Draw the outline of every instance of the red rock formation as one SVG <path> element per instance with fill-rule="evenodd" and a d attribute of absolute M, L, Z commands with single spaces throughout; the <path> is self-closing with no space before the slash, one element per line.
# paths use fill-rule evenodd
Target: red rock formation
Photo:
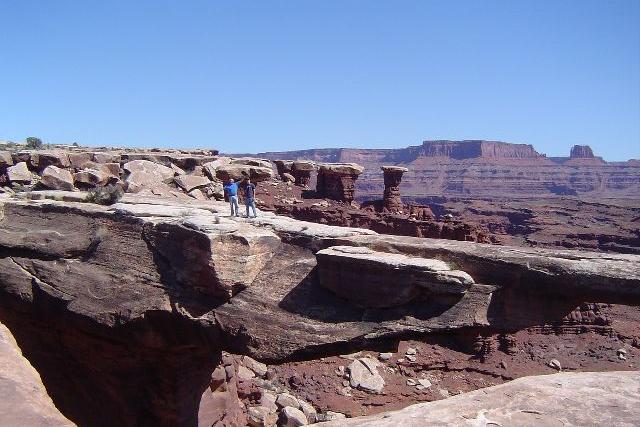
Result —
<path fill-rule="evenodd" d="M 291 174 L 293 161 L 291 160 L 273 160 L 273 162 L 276 166 L 277 171 L 278 175 L 282 178 L 285 173 L 287 173 Z"/>
<path fill-rule="evenodd" d="M 589 149 L 581 148 L 573 153 L 584 157 L 549 158 L 536 152 L 530 145 L 487 141 L 426 141 L 421 145 L 398 149 L 329 149 L 268 153 L 260 153 L 260 157 L 286 159 L 309 159 L 320 162 L 356 162 L 364 167 L 365 171 L 357 182 L 358 197 L 361 201 L 377 198 L 384 188 L 382 177 L 376 172 L 381 165 L 392 164 L 409 168 L 411 172 L 403 177 L 403 194 L 407 200 L 431 196 L 473 196 L 477 198 L 513 196 L 522 197 L 533 197 L 561 195 L 587 195 L 610 197 L 640 198 L 640 162 L 631 160 L 627 162 L 606 162 L 598 157 L 587 158 Z"/>
<path fill-rule="evenodd" d="M 403 210 L 403 206 L 400 194 L 399 186 L 402 179 L 402 175 L 409 170 L 406 168 L 394 166 L 382 166 L 382 170 L 384 174 L 384 182 L 385 188 L 384 193 L 383 204 L 384 208 L 390 212 L 398 212 Z"/>
<path fill-rule="evenodd" d="M 591 148 L 587 145 L 574 145 L 571 149 L 570 154 L 570 158 L 594 158 L 594 155 Z"/>
<path fill-rule="evenodd" d="M 293 161 L 291 172 L 294 177 L 296 185 L 303 186 L 308 186 L 310 181 L 311 176 L 311 172 L 315 170 L 315 165 L 313 162 L 305 161 Z"/>
<path fill-rule="evenodd" d="M 335 164 L 324 164 L 319 167 L 316 190 L 319 196 L 329 198 L 334 200 L 350 202 L 354 200 L 355 190 L 355 182 L 358 177 L 364 170 L 361 166 L 353 163 L 337 163 Z"/>

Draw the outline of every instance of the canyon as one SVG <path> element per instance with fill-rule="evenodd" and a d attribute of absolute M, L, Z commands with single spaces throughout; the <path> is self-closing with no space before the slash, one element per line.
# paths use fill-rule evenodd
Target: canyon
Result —
<path fill-rule="evenodd" d="M 350 158 L 335 158 L 333 164 L 304 161 L 278 164 L 261 158 L 220 156 L 218 152 L 92 150 L 81 149 L 0 152 L 0 323 L 6 326 L 0 355 L 25 366 L 23 383 L 39 386 L 43 409 L 36 416 L 81 425 L 291 426 L 325 421 L 329 425 L 409 425 L 410 420 L 436 420 L 455 425 L 483 422 L 553 423 L 563 416 L 567 424 L 581 425 L 586 417 L 622 426 L 637 419 L 640 351 L 640 258 L 636 234 L 638 211 L 630 188 L 612 205 L 581 199 L 582 195 L 536 198 L 538 209 L 529 211 L 533 199 L 429 196 L 426 204 L 407 201 L 405 182 L 413 171 L 396 163 L 384 170 Z M 515 161 L 538 156 L 532 148 L 495 144 L 470 145 L 442 144 L 421 150 L 455 159 L 467 156 L 511 156 Z M 257 181 L 258 218 L 230 217 L 221 184 L 230 178 Z M 360 192 L 368 174 L 380 181 L 379 193 L 362 196 Z M 572 156 L 595 162 L 586 148 L 576 148 Z M 538 399 L 506 401 L 512 393 L 530 394 Z M 28 409 L 16 407 L 12 419 L 27 419 Z M 573 402 L 568 412 L 558 395 Z"/>
<path fill-rule="evenodd" d="M 640 198 L 640 159 L 634 159 L 623 162 L 607 162 L 595 156 L 588 146 L 575 146 L 568 158 L 554 158 L 539 154 L 531 145 L 489 141 L 472 140 L 468 141 L 426 141 L 421 145 L 398 149 L 315 149 L 295 151 L 257 153 L 258 157 L 274 160 L 310 160 L 318 162 L 351 162 L 364 166 L 364 173 L 357 182 L 358 201 L 369 200 L 379 197 L 384 188 L 382 178 L 379 172 L 381 166 L 390 165 L 409 168 L 403 178 L 402 193 L 408 202 L 435 196 L 484 198 L 491 197 L 507 197 L 578 196 L 593 198 Z"/>

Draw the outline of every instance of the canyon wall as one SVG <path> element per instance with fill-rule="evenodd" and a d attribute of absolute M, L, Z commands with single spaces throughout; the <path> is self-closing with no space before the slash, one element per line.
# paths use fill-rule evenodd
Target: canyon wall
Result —
<path fill-rule="evenodd" d="M 265 213 L 252 220 L 225 216 L 228 206 L 224 202 L 168 199 L 126 193 L 121 202 L 108 207 L 85 202 L 80 192 L 35 192 L 0 199 L 0 321 L 10 329 L 24 354 L 41 375 L 45 387 L 64 416 L 81 425 L 196 425 L 203 393 L 210 389 L 215 368 L 224 361 L 222 351 L 248 355 L 266 362 L 309 359 L 361 349 L 394 337 L 436 333 L 468 335 L 470 331 L 498 334 L 546 324 L 571 314 L 584 300 L 640 305 L 640 260 L 638 256 L 505 247 L 465 242 L 378 235 L 374 231 L 309 223 Z M 372 288 L 361 276 L 378 282 Z"/>
<path fill-rule="evenodd" d="M 394 165 L 410 169 L 404 176 L 401 190 L 408 200 L 434 196 L 460 196 L 483 197 L 509 196 L 518 197 L 570 195 L 605 197 L 640 198 L 640 162 L 633 160 L 625 162 L 606 162 L 593 154 L 589 146 L 575 146 L 567 158 L 550 158 L 538 153 L 531 145 L 472 140 L 468 141 L 426 141 L 421 145 L 398 149 L 324 149 L 269 153 L 259 153 L 260 157 L 271 159 L 306 159 L 322 162 L 356 162 L 366 169 L 356 184 L 358 200 L 377 199 L 384 189 L 383 178 L 379 168 L 384 165 Z"/>

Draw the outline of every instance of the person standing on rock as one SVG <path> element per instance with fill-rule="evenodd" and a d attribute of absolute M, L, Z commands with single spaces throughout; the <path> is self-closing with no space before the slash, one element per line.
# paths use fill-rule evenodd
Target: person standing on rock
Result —
<path fill-rule="evenodd" d="M 256 186 L 251 182 L 250 178 L 246 178 L 244 189 L 245 191 L 246 217 L 250 217 L 249 212 L 250 214 L 250 206 L 253 211 L 253 217 L 255 218 L 257 216 L 255 202 L 255 190 Z"/>
<path fill-rule="evenodd" d="M 231 177 L 228 184 L 223 187 L 228 196 L 230 205 L 231 212 L 231 216 L 239 217 L 238 193 L 238 189 L 239 183 L 234 181 Z M 247 210 L 248 213 L 248 207 Z"/>

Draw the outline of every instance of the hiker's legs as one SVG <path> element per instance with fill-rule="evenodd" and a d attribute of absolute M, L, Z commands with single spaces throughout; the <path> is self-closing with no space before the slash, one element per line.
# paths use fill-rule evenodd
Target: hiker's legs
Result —
<path fill-rule="evenodd" d="M 239 210 L 238 201 L 238 197 L 236 196 L 230 196 L 231 210 L 231 215 L 234 216 L 239 216 Z"/>
<path fill-rule="evenodd" d="M 249 207 L 251 207 L 253 211 L 253 217 L 256 217 L 257 215 L 256 211 L 255 200 L 251 199 L 253 200 L 247 201 L 247 217 L 249 217 Z"/>

